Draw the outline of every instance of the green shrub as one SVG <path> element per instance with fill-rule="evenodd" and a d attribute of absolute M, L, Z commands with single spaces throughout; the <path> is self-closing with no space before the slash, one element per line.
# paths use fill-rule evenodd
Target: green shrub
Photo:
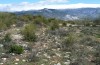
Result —
<path fill-rule="evenodd" d="M 30 24 L 26 25 L 22 31 L 23 32 L 21 32 L 24 37 L 24 40 L 26 40 L 31 42 L 34 41 L 32 42 L 36 41 L 35 29 L 36 29 L 34 25 L 33 24 Z"/>
<path fill-rule="evenodd" d="M 58 28 L 58 25 L 54 24 L 50 27 L 50 30 L 54 30 Z"/>
<path fill-rule="evenodd" d="M 55 30 L 59 28 L 59 23 L 55 20 L 56 21 L 52 21 L 50 26 L 50 30 Z"/>
<path fill-rule="evenodd" d="M 5 13 L 1 12 L 0 15 L 0 29 L 2 29 L 9 28 L 11 25 L 16 23 L 17 19 L 16 15 L 11 13 Z"/>
<path fill-rule="evenodd" d="M 62 26 L 66 26 L 67 24 L 68 23 L 64 22 L 63 21 Z"/>
<path fill-rule="evenodd" d="M 10 53 L 14 53 L 19 54 L 23 53 L 24 50 L 22 46 L 14 45 L 12 45 L 9 50 Z"/>
<path fill-rule="evenodd" d="M 69 46 L 70 48 L 73 44 L 74 43 L 76 42 L 75 36 L 73 34 L 69 34 L 63 41 L 62 46 L 63 49 L 68 49 Z"/>
<path fill-rule="evenodd" d="M 19 20 L 23 21 L 24 22 L 28 22 L 33 20 L 33 15 L 28 14 L 26 15 L 27 14 L 19 16 Z"/>

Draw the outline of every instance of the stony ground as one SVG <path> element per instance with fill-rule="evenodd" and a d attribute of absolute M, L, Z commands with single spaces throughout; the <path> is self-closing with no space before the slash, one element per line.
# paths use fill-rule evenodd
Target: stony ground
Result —
<path fill-rule="evenodd" d="M 46 28 L 45 27 L 39 28 L 36 32 L 37 37 L 37 41 L 35 42 L 27 42 L 22 40 L 23 38 L 23 37 L 20 33 L 20 29 L 22 28 L 18 27 L 17 28 L 12 27 L 12 28 L 7 30 L 0 33 L 0 35 L 1 39 L 6 33 L 11 33 L 11 35 L 12 41 L 16 42 L 19 45 L 23 46 L 25 49 L 24 48 L 24 53 L 19 55 L 12 53 L 6 53 L 4 49 L 3 48 L 3 44 L 0 44 L 0 65 L 100 65 L 93 62 L 92 61 L 96 60 L 93 58 L 97 58 L 93 55 L 94 54 L 92 53 L 96 51 L 96 49 L 100 49 L 96 46 L 100 46 L 100 38 L 96 38 L 95 35 L 96 33 L 100 33 L 100 31 L 99 27 L 95 28 L 87 27 L 65 27 L 59 28 L 59 29 L 54 31 L 50 31 Z M 68 33 L 74 33 L 75 37 L 76 35 L 75 39 L 76 39 L 73 45 L 69 46 L 65 49 L 63 48 L 66 47 L 62 45 L 63 40 Z M 30 60 L 32 60 L 33 58 L 33 62 L 30 62 Z M 29 57 L 30 55 L 30 59 Z"/>

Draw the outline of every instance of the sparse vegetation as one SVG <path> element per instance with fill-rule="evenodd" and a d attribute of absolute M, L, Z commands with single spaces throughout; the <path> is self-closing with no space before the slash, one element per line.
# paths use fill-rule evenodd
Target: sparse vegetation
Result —
<path fill-rule="evenodd" d="M 0 13 L 0 30 L 8 29 L 11 25 L 16 23 L 17 19 L 16 15 L 12 13 Z"/>
<path fill-rule="evenodd" d="M 77 20 L 65 21 L 52 18 L 46 18 L 42 16 L 38 15 L 39 16 L 28 15 L 24 15 L 16 16 L 15 14 L 5 13 L 0 13 L 1 14 L 0 17 L 0 64 L 1 62 L 3 63 L 6 65 L 13 65 L 18 63 L 18 65 L 99 65 L 100 63 L 100 51 L 99 53 L 100 45 L 100 27 L 96 25 L 99 24 L 99 20 L 97 17 L 97 20 L 91 20 L 87 19 L 83 20 Z M 20 26 L 15 26 L 18 25 Z M 4 62 L 5 59 L 5 63 Z"/>

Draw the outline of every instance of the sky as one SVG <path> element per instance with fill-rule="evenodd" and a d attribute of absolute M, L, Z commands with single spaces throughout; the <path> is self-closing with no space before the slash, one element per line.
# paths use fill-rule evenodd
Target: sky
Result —
<path fill-rule="evenodd" d="M 96 8 L 100 7 L 100 0 L 0 0 L 0 11 L 22 11 L 33 10 L 37 10 L 45 8 L 56 9 L 62 9 L 73 8 L 71 9 L 76 8 L 86 8 L 87 7 L 92 8 Z"/>

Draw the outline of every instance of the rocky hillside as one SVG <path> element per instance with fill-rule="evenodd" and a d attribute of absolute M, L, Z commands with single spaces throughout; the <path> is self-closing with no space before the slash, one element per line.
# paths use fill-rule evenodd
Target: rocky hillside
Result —
<path fill-rule="evenodd" d="M 1 14 L 0 17 L 0 65 L 100 65 L 100 28 L 99 23 L 100 25 L 100 20 L 98 19 L 93 21 L 87 20 L 79 21 L 80 20 L 74 21 L 65 21 L 52 18 L 47 18 L 40 16 L 25 15 L 17 16 L 15 14 L 7 13 L 0 13 Z M 84 23 L 82 22 L 84 21 Z"/>

